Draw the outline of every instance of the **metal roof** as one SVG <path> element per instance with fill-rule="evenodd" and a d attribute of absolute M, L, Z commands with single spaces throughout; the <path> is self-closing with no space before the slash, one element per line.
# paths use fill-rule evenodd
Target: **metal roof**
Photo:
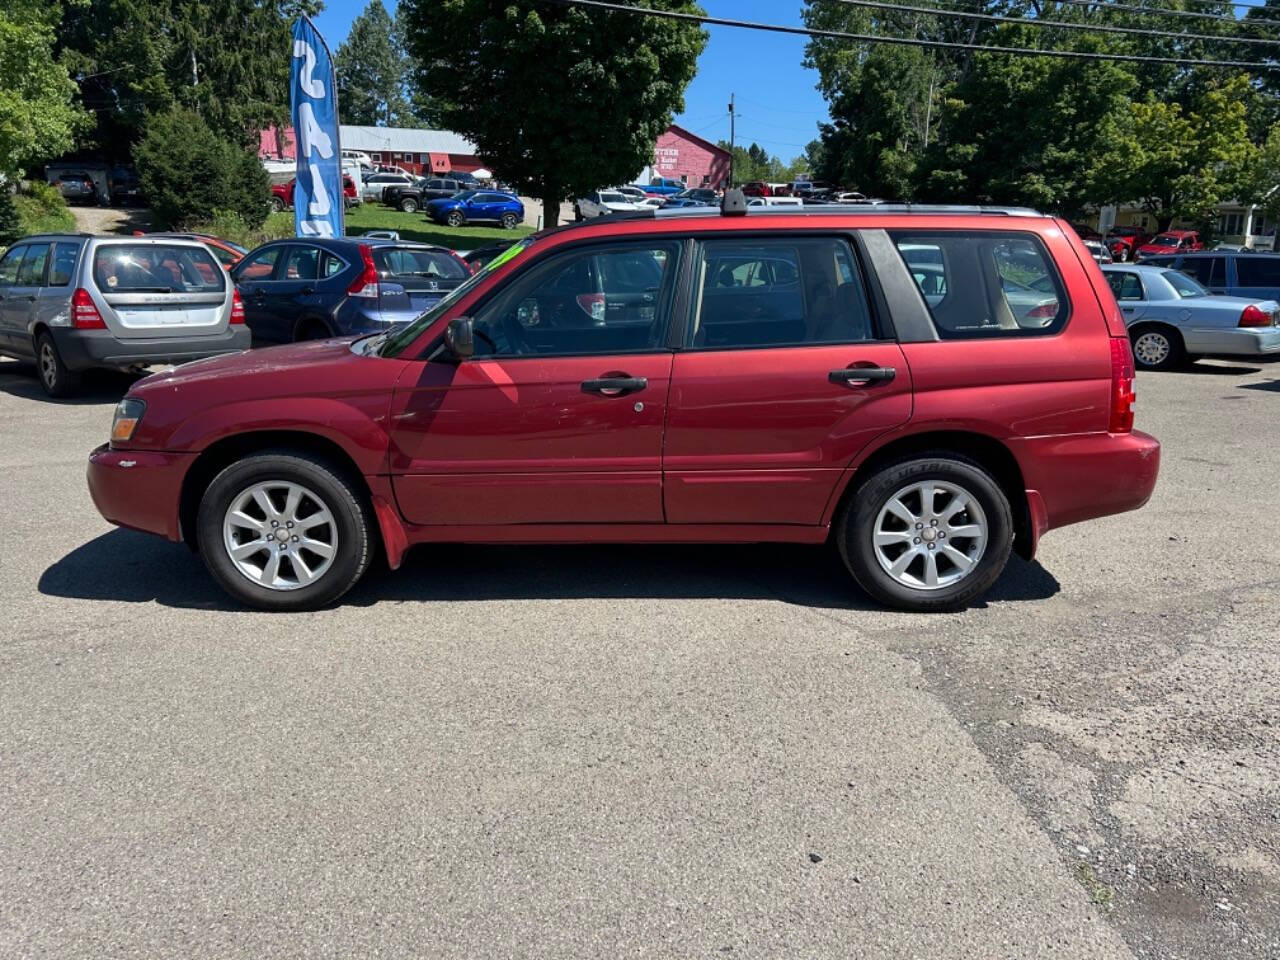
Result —
<path fill-rule="evenodd" d="M 398 153 L 440 153 L 476 155 L 477 149 L 475 145 L 460 135 L 451 131 L 350 125 L 341 125 L 339 130 L 342 149 L 364 151 L 390 151 Z"/>

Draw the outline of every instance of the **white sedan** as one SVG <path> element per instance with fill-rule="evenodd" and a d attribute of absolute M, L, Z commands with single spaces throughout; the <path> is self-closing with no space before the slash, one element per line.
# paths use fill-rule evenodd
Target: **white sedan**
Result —
<path fill-rule="evenodd" d="M 1153 370 L 1170 369 L 1187 360 L 1203 355 L 1226 356 L 1257 356 L 1280 353 L 1280 305 L 1276 301 L 1212 295 L 1195 280 L 1171 268 L 1128 264 L 1102 265 L 1102 269 L 1117 300 L 1132 341 L 1135 362 L 1139 368 Z"/>
<path fill-rule="evenodd" d="M 612 213 L 641 211 L 649 208 L 643 202 L 618 190 L 603 190 L 593 192 L 575 201 L 574 206 L 576 220 L 588 219 Z"/>

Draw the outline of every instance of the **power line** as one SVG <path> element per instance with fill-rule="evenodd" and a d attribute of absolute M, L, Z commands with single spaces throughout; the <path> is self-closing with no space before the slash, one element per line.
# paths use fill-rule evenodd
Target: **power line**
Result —
<path fill-rule="evenodd" d="M 1242 18 L 1220 14 L 1214 14 L 1198 11 L 1181 10 L 1122 3 L 1097 0 L 1056 0 L 1062 3 L 1105 10 L 1109 9 L 1129 11 L 1146 15 L 1186 17 L 1229 22 L 1236 25 L 1251 26 L 1263 25 L 1280 26 L 1280 21 L 1248 17 Z"/>
<path fill-rule="evenodd" d="M 837 2 L 852 6 L 1003 23 L 1009 23 L 1048 28 L 1058 28 L 1089 32 L 1099 32 L 1227 43 L 1273 45 L 1280 45 L 1280 39 L 1245 37 L 1230 37 L 1218 35 L 1181 33 L 1147 28 L 1044 20 L 1040 18 L 1015 17 L 960 10 L 909 6 L 879 2 L 875 0 L 837 0 Z"/>
<path fill-rule="evenodd" d="M 627 5 L 606 0 L 542 0 L 542 2 L 582 9 L 591 9 L 668 19 L 714 26 L 723 26 L 821 38 L 941 49 L 966 50 L 1019 56 L 1052 57 L 1097 61 L 1144 63 L 1179 66 L 1205 66 L 1256 71 L 1280 70 L 1280 63 L 1271 64 L 1246 61 L 1176 58 L 1066 50 L 1039 49 L 865 34 L 741 20 Z M 1062 2 L 1090 2 L 1090 0 L 1062 0 Z"/>

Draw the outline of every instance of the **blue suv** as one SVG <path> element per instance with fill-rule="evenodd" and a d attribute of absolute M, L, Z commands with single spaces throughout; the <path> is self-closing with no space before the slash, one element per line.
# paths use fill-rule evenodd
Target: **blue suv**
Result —
<path fill-rule="evenodd" d="M 244 306 L 246 322 L 256 342 L 288 342 L 383 331 L 416 318 L 471 276 L 471 268 L 453 251 L 437 246 L 374 238 L 296 238 L 267 243 L 250 252 L 231 272 Z"/>
<path fill-rule="evenodd" d="M 524 221 L 524 208 L 518 197 L 513 194 L 483 189 L 477 190 L 467 190 L 450 197 L 431 200 L 426 207 L 426 215 L 433 221 L 453 227 L 459 227 L 470 222 L 496 222 L 506 229 L 514 229 Z"/>
<path fill-rule="evenodd" d="M 1280 254 L 1261 252 L 1220 251 L 1144 257 L 1142 264 L 1174 268 L 1196 279 L 1212 293 L 1254 299 L 1280 300 Z"/>

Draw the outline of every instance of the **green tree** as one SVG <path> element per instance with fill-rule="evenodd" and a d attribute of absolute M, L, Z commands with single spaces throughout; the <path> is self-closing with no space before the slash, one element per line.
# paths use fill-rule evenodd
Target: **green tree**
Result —
<path fill-rule="evenodd" d="M 60 10 L 57 5 L 27 0 L 8 0 L 0 9 L 0 178 L 15 178 L 32 165 L 69 151 L 73 147 L 76 134 L 87 123 L 87 116 L 74 104 L 76 89 L 65 66 L 54 58 L 53 47 Z"/>
<path fill-rule="evenodd" d="M 1202 225 L 1211 223 L 1219 203 L 1256 191 L 1256 172 L 1260 151 L 1247 137 L 1246 103 L 1249 96 L 1249 80 L 1239 75 L 1205 85 L 1193 98 L 1189 107 L 1157 99 L 1151 95 L 1106 118 L 1100 129 L 1100 138 L 1105 147 L 1093 176 L 1093 194 L 1102 202 L 1138 202 L 1156 218 L 1160 230 L 1167 229 L 1173 218 L 1185 219 Z"/>
<path fill-rule="evenodd" d="M 197 221 L 208 221 L 223 213 L 238 214 L 250 228 L 256 228 L 266 220 L 270 183 L 267 173 L 253 152 L 220 136 L 194 111 L 180 106 L 148 119 L 145 135 L 135 148 L 134 154 L 142 186 L 151 200 L 154 221 L 163 228 L 178 228 Z"/>
<path fill-rule="evenodd" d="M 82 100 L 97 120 L 93 138 L 106 153 L 122 155 L 141 133 L 147 117 L 179 105 L 196 112 L 222 136 L 248 146 L 255 142 L 260 129 L 272 123 L 287 122 L 289 111 L 288 89 L 291 22 L 302 13 L 316 13 L 322 5 L 317 0 L 114 0 L 81 0 L 66 3 L 58 44 L 79 80 Z"/>
<path fill-rule="evenodd" d="M 410 103 L 406 95 L 409 61 L 400 43 L 400 32 L 380 0 L 373 0 L 353 22 L 346 40 L 336 49 L 335 60 L 338 84 L 338 102 L 343 122 L 361 125 L 403 126 L 412 123 Z"/>
<path fill-rule="evenodd" d="M 656 140 L 683 106 L 683 94 L 708 36 L 697 25 L 624 13 L 555 6 L 528 0 L 403 0 L 401 9 L 408 22 L 422 24 L 406 38 L 417 65 L 415 80 L 421 92 L 439 100 L 439 121 L 475 142 L 483 161 L 516 187 L 542 200 L 546 225 L 557 222 L 560 201 L 607 185 L 632 181 L 653 159 Z M 652 0 L 651 7 L 689 12 L 700 9 L 687 0 Z"/>

